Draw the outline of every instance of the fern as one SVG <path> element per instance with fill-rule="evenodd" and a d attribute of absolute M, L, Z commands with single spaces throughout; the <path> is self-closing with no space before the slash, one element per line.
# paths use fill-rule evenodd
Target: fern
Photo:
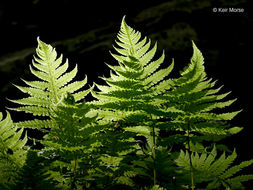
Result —
<path fill-rule="evenodd" d="M 133 29 L 126 24 L 124 18 L 123 18 L 120 31 L 118 34 L 118 41 L 115 43 L 122 48 L 114 47 L 115 50 L 120 53 L 120 55 L 111 53 L 114 58 L 119 62 L 119 66 L 114 66 L 108 65 L 112 70 L 110 78 L 102 78 L 107 84 L 108 86 L 95 84 L 101 92 L 93 92 L 92 95 L 100 101 L 93 102 L 101 107 L 104 110 L 100 112 L 104 119 L 111 121 L 117 121 L 131 116 L 131 122 L 138 122 L 147 119 L 147 113 L 150 114 L 148 110 L 156 110 L 157 102 L 153 101 L 153 97 L 158 93 L 161 93 L 166 90 L 165 85 L 161 85 L 161 80 L 163 83 L 169 83 L 169 80 L 163 80 L 171 71 L 173 67 L 173 63 L 167 68 L 156 71 L 159 66 L 161 65 L 164 60 L 164 52 L 161 57 L 154 61 L 149 61 L 154 57 L 157 47 L 156 43 L 150 50 L 151 42 L 146 37 L 141 40 L 141 33 Z"/>
<path fill-rule="evenodd" d="M 96 85 L 100 92 L 92 92 L 92 95 L 99 100 L 92 103 L 98 105 L 99 105 L 102 110 L 98 110 L 99 116 L 104 119 L 102 121 L 115 122 L 115 126 L 122 128 L 125 131 L 131 132 L 135 135 L 141 136 L 139 135 L 145 136 L 148 140 L 153 141 L 152 153 L 153 160 L 155 160 L 155 141 L 158 130 L 153 128 L 153 123 L 157 117 L 158 113 L 160 112 L 159 103 L 155 98 L 158 94 L 163 94 L 169 87 L 170 80 L 165 79 L 169 74 L 173 67 L 173 62 L 168 68 L 157 70 L 163 62 L 165 57 L 163 53 L 157 60 L 151 61 L 155 55 L 157 48 L 157 43 L 151 48 L 151 40 L 146 38 L 141 39 L 141 33 L 136 31 L 126 24 L 124 17 L 121 24 L 120 32 L 118 34 L 116 43 L 118 47 L 113 47 L 119 54 L 110 53 L 118 62 L 118 66 L 107 65 L 112 69 L 110 78 L 101 78 L 106 82 L 107 86 L 103 85 Z M 156 173 L 154 168 L 154 185 L 156 182 Z"/>
<path fill-rule="evenodd" d="M 13 187 L 14 184 L 17 183 L 19 176 L 22 171 L 22 168 L 26 161 L 27 150 L 25 149 L 25 145 L 27 141 L 27 137 L 26 133 L 24 137 L 21 141 L 20 139 L 23 132 L 23 129 L 21 129 L 17 130 L 17 128 L 13 126 L 13 122 L 9 113 L 8 111 L 5 119 L 3 119 L 3 116 L 1 112 L 0 115 L 0 185 L 1 189 L 7 189 Z"/>
<path fill-rule="evenodd" d="M 201 53 L 193 42 L 193 55 L 191 59 L 191 63 L 181 72 L 181 77 L 171 80 L 171 90 L 161 97 L 160 98 L 164 107 L 165 114 L 163 114 L 163 118 L 168 119 L 168 122 L 162 122 L 156 126 L 164 131 L 174 131 L 183 132 L 184 137 L 179 139 L 180 133 L 163 140 L 167 145 L 171 142 L 177 143 L 175 137 L 180 141 L 177 142 L 187 142 L 187 137 L 191 137 L 191 141 L 195 143 L 204 141 L 217 141 L 225 137 L 239 132 L 243 128 L 237 127 L 230 127 L 226 121 L 233 119 L 240 111 L 223 113 L 218 109 L 224 108 L 231 105 L 236 99 L 223 101 L 223 99 L 230 93 L 217 94 L 222 88 L 214 88 L 216 82 L 207 78 L 204 67 L 204 59 Z"/>
<path fill-rule="evenodd" d="M 29 149 L 27 153 L 27 157 L 25 165 L 23 167 L 22 173 L 20 173 L 19 181 L 18 182 L 14 189 L 26 190 L 30 189 L 43 190 L 47 189 L 50 190 L 57 190 L 58 188 L 53 184 L 51 179 L 50 181 L 48 178 L 49 176 L 44 174 L 46 173 L 48 169 L 48 165 L 50 164 L 50 160 L 42 157 L 43 156 L 39 156 L 38 152 L 40 151 L 36 150 Z"/>
<path fill-rule="evenodd" d="M 163 146 L 171 146 L 182 142 L 189 151 L 200 152 L 204 152 L 203 141 L 210 141 L 215 142 L 220 140 L 225 137 L 239 132 L 243 128 L 235 127 L 230 127 L 227 121 L 232 119 L 241 111 L 237 111 L 229 113 L 221 113 L 220 109 L 231 105 L 237 99 L 224 101 L 223 99 L 230 93 L 217 94 L 221 88 L 214 88 L 216 82 L 207 78 L 204 66 L 204 59 L 201 53 L 193 42 L 193 55 L 191 59 L 191 63 L 186 67 L 185 67 L 181 73 L 181 77 L 171 80 L 171 89 L 161 96 L 159 96 L 164 111 L 161 115 L 165 122 L 156 123 L 156 127 L 165 132 L 169 132 L 173 131 L 175 134 L 162 139 L 160 138 L 159 144 Z M 191 180 L 191 190 L 195 189 L 194 183 L 195 177 L 193 168 L 193 159 L 189 156 Z"/>
<path fill-rule="evenodd" d="M 221 139 L 239 132 L 242 127 L 231 127 L 228 122 L 241 111 L 225 112 L 223 108 L 230 106 L 237 99 L 229 100 L 225 99 L 230 93 L 220 93 L 222 88 L 216 88 L 216 81 L 207 78 L 204 66 L 204 57 L 193 42 L 193 54 L 190 64 L 181 71 L 181 76 L 173 79 L 169 77 L 174 65 L 174 61 L 165 69 L 160 68 L 165 59 L 164 52 L 156 58 L 157 43 L 153 44 L 147 37 L 142 37 L 140 32 L 128 26 L 123 18 L 114 48 L 117 53 L 110 53 L 119 64 L 107 66 L 111 69 L 109 78 L 101 77 L 106 84 L 102 85 L 98 84 L 87 90 L 82 90 L 87 81 L 87 77 L 81 81 L 74 81 L 77 71 L 77 66 L 72 70 L 68 72 L 68 59 L 63 63 L 63 56 L 58 56 L 54 48 L 38 39 L 38 46 L 30 70 L 37 80 L 31 81 L 23 80 L 27 86 L 14 85 L 20 90 L 28 95 L 28 97 L 11 101 L 20 105 L 10 110 L 22 111 L 33 114 L 35 119 L 13 123 L 8 112 L 6 117 L 3 121 L 0 113 L 0 188 L 5 189 L 21 188 L 26 189 L 121 189 L 166 189 L 201 189 L 205 184 L 205 189 L 215 189 L 223 187 L 227 189 L 242 189 L 244 181 L 253 180 L 253 175 L 241 175 L 240 171 L 253 163 L 253 160 L 245 161 L 237 165 L 232 166 L 237 156 L 235 150 L 228 156 L 224 153 L 217 158 L 216 148 L 226 145 L 216 145 L 209 154 L 210 144 L 215 144 Z M 42 130 L 49 128 L 42 142 L 44 148 L 40 151 L 27 151 L 24 146 L 27 141 L 26 133 L 20 141 L 24 128 L 32 128 Z M 82 101 L 90 91 L 95 100 L 90 102 Z M 182 145 L 188 150 L 178 153 Z M 31 177 L 31 182 L 21 177 L 27 178 Z"/>
<path fill-rule="evenodd" d="M 82 100 L 90 90 L 79 91 L 85 85 L 87 81 L 87 77 L 81 81 L 71 82 L 77 73 L 77 66 L 69 72 L 66 72 L 69 66 L 68 59 L 62 65 L 63 56 L 57 57 L 57 52 L 52 46 L 47 44 L 43 42 L 38 38 L 38 46 L 36 50 L 36 56 L 34 56 L 34 59 L 30 68 L 31 73 L 40 80 L 30 81 L 23 80 L 28 86 L 26 87 L 15 85 L 18 89 L 25 93 L 29 94 L 30 96 L 22 99 L 14 100 L 9 100 L 15 103 L 22 105 L 22 106 L 15 108 L 11 108 L 11 110 L 21 111 L 25 111 L 27 113 L 31 113 L 35 116 L 44 116 L 48 117 L 53 109 L 62 101 L 68 92 L 72 94 L 76 101 Z M 40 129 L 43 128 L 51 128 L 56 124 L 50 119 L 33 119 L 35 120 L 23 121 L 14 124 L 19 127 L 34 128 Z"/>
<path fill-rule="evenodd" d="M 176 169 L 174 166 L 174 160 L 172 160 L 172 152 L 168 151 L 166 147 L 164 147 L 158 146 L 160 147 L 156 147 L 156 160 L 155 164 L 157 175 L 157 183 L 165 188 L 170 189 L 181 189 L 177 187 L 174 183 L 175 176 L 177 176 Z M 133 163 L 135 170 L 138 174 L 137 178 L 141 181 L 147 185 L 152 185 L 153 176 L 154 164 L 152 156 L 152 144 L 148 143 L 147 144 L 146 146 L 142 148 L 142 151 L 138 151 L 136 155 L 140 158 L 138 160 L 134 160 Z M 144 156 L 143 154 L 144 151 Z"/>
<path fill-rule="evenodd" d="M 243 189 L 242 182 L 247 181 L 253 179 L 253 175 L 239 175 L 235 176 L 240 170 L 244 168 L 253 164 L 253 160 L 245 161 L 238 165 L 231 166 L 237 156 L 235 149 L 232 154 L 226 157 L 224 152 L 217 160 L 217 152 L 215 146 L 209 154 L 205 153 L 200 154 L 196 153 L 191 153 L 192 166 L 194 170 L 195 182 L 196 184 L 200 184 L 206 181 L 207 185 L 205 189 L 218 189 L 220 186 L 224 186 L 224 188 L 235 189 Z M 179 156 L 176 160 L 177 165 L 181 168 L 185 170 L 190 170 L 189 153 L 181 150 Z M 185 181 L 185 178 L 181 179 Z M 187 174 L 187 172 L 184 173 Z"/>
<path fill-rule="evenodd" d="M 105 127 L 109 127 L 96 123 L 97 114 L 92 116 L 92 110 L 93 106 L 86 103 L 79 104 L 75 104 L 74 97 L 69 93 L 67 97 L 62 101 L 63 105 L 57 107 L 53 113 L 52 117 L 59 127 L 51 129 L 50 133 L 45 138 L 43 142 L 45 148 L 42 152 L 42 156 L 53 161 L 48 168 L 48 171 L 44 174 L 48 174 L 58 188 L 79 188 L 88 187 L 96 180 L 96 188 L 102 188 L 105 182 L 108 189 L 118 184 L 133 186 L 131 178 L 136 175 L 134 171 L 129 170 L 129 168 L 122 157 L 118 156 L 126 153 L 124 147 L 127 147 L 126 151 L 128 151 L 128 147 L 126 141 L 120 142 L 121 137 L 115 138 L 115 133 L 110 137 L 110 131 Z M 108 181 L 108 177 L 114 180 Z M 118 171 L 124 171 L 123 174 Z M 108 154 L 108 149 L 111 154 Z M 58 158 L 57 161 L 53 159 Z"/>
<path fill-rule="evenodd" d="M 56 107 L 52 114 L 53 121 L 57 123 L 57 127 L 51 129 L 49 134 L 45 136 L 43 143 L 45 147 L 42 151 L 42 156 L 52 161 L 46 173 L 50 175 L 50 177 L 55 183 L 56 187 L 63 188 L 71 188 L 71 189 L 85 186 L 87 182 L 88 178 L 93 178 L 86 173 L 92 169 L 93 164 L 92 160 L 96 160 L 97 153 L 95 153 L 100 147 L 99 139 L 96 137 L 102 129 L 100 125 L 94 125 L 97 116 L 91 117 L 87 115 L 91 108 L 85 103 L 79 104 L 75 104 L 74 96 L 68 93 L 67 97 L 63 100 L 62 104 Z M 57 160 L 53 159 L 58 156 Z"/>

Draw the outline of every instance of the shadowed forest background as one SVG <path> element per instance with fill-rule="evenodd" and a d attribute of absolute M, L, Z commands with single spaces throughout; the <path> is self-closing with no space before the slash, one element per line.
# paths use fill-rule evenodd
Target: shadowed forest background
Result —
<path fill-rule="evenodd" d="M 0 79 L 0 111 L 4 112 L 6 108 L 14 106 L 6 98 L 15 99 L 20 98 L 24 95 L 11 84 L 23 85 L 20 78 L 32 80 L 29 68 L 37 43 L 36 39 L 39 35 L 41 40 L 54 46 L 58 53 L 62 53 L 64 57 L 69 59 L 71 69 L 78 63 L 79 74 L 77 78 L 83 79 L 87 74 L 89 83 L 101 81 L 97 76 L 109 76 L 109 69 L 104 63 L 115 63 L 109 52 L 113 50 L 112 45 L 120 28 L 121 18 L 126 14 L 126 21 L 129 25 L 152 39 L 153 43 L 158 40 L 159 56 L 165 49 L 166 60 L 164 66 L 168 65 L 174 57 L 175 67 L 171 77 L 177 77 L 179 70 L 186 66 L 192 54 L 191 40 L 193 40 L 202 52 L 205 59 L 205 66 L 208 77 L 218 80 L 218 86 L 224 85 L 223 92 L 232 91 L 228 99 L 238 99 L 229 109 L 230 111 L 243 110 L 231 123 L 235 126 L 241 126 L 245 129 L 237 135 L 227 138 L 226 142 L 237 149 L 239 160 L 248 160 L 252 158 L 252 123 L 251 119 L 252 109 L 252 69 L 251 65 L 253 36 L 252 35 L 252 12 L 249 8 L 249 2 L 245 0 L 176 0 L 166 1 L 162 0 L 148 1 L 113 1 L 49 0 L 28 0 L 24 1 L 12 0 L 0 1 Z M 244 13 L 228 13 L 213 12 L 213 8 L 223 8 L 244 8 Z M 14 121 L 24 120 L 30 115 L 21 113 L 10 112 Z"/>

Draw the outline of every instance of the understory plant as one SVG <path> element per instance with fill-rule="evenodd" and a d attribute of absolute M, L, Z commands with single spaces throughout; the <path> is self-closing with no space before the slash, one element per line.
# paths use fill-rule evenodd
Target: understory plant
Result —
<path fill-rule="evenodd" d="M 24 98 L 9 101 L 20 105 L 9 110 L 22 111 L 32 114 L 33 119 L 22 121 L 13 122 L 8 111 L 4 120 L 0 116 L 0 189 L 7 189 L 141 189 L 150 189 L 154 190 L 171 189 L 244 189 L 243 183 L 253 179 L 253 175 L 240 173 L 242 169 L 251 165 L 253 160 L 234 163 L 237 156 L 236 151 L 221 143 L 222 139 L 240 132 L 242 128 L 228 124 L 240 111 L 225 112 L 223 108 L 230 106 L 237 99 L 227 99 L 230 93 L 221 93 L 221 87 L 216 87 L 216 82 L 208 78 L 205 71 L 203 55 L 193 42 L 193 55 L 190 62 L 180 73 L 179 77 L 173 78 L 168 75 L 172 72 L 174 65 L 174 59 L 170 65 L 164 64 L 165 56 L 164 51 L 157 57 L 157 43 L 153 44 L 149 38 L 141 36 L 141 33 L 128 26 L 123 17 L 120 29 L 114 47 L 115 52 L 110 52 L 116 62 L 107 64 L 110 69 L 110 74 L 108 78 L 102 77 L 102 84 L 95 83 L 90 87 L 86 87 L 87 77 L 80 81 L 73 80 L 78 70 L 76 65 L 70 72 L 68 60 L 63 61 L 63 56 L 58 56 L 56 50 L 50 45 L 43 42 L 38 38 L 38 46 L 30 70 L 37 80 L 23 80 L 26 86 L 15 85 L 18 89 L 27 94 Z M 30 129 L 39 131 L 44 134 L 43 140 L 35 139 L 44 147 L 37 149 L 27 143 L 27 135 L 25 131 Z M 94 97 L 91 101 L 84 101 L 89 93 Z"/>

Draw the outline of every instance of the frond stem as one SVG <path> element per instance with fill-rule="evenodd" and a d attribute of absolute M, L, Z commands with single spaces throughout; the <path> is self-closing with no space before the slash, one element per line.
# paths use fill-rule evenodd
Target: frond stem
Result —
<path fill-rule="evenodd" d="M 153 156 L 153 177 L 154 185 L 156 185 L 156 144 L 155 133 L 155 129 L 154 125 L 152 125 L 152 129 L 153 143 L 152 158 Z M 151 119 L 152 119 L 152 115 L 150 114 Z"/>
<path fill-rule="evenodd" d="M 72 184 L 72 189 L 76 188 L 75 187 L 76 178 L 77 168 L 77 158 L 75 154 L 74 158 L 75 157 L 74 163 L 74 167 L 73 174 L 74 174 Z"/>
<path fill-rule="evenodd" d="M 194 183 L 194 175 L 192 162 L 191 155 L 190 140 L 190 117 L 188 117 L 187 124 L 187 139 L 189 154 L 190 167 L 191 179 L 191 186 L 192 190 L 196 189 L 195 188 Z"/>
<path fill-rule="evenodd" d="M 52 85 L 52 89 L 51 89 L 53 93 L 54 97 L 54 101 L 57 102 L 58 102 L 57 91 L 55 88 L 54 80 L 54 76 L 51 70 L 51 66 L 49 62 L 48 64 L 49 70 L 50 81 Z M 44 51 L 45 53 L 46 58 L 49 59 L 50 56 L 47 54 L 47 51 Z"/>
<path fill-rule="evenodd" d="M 129 47 L 130 51 L 129 53 L 132 55 L 130 56 L 133 56 L 135 52 L 133 46 L 133 45 L 129 31 L 125 23 L 124 22 L 124 27 L 125 27 L 128 39 L 130 44 L 130 49 Z"/>

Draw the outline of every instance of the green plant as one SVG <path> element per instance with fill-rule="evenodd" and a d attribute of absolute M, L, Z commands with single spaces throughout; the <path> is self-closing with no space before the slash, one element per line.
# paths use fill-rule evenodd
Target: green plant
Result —
<path fill-rule="evenodd" d="M 77 65 L 71 72 L 66 72 L 69 67 L 68 59 L 62 64 L 63 55 L 57 58 L 57 54 L 55 50 L 52 46 L 45 43 L 38 39 L 38 46 L 36 50 L 36 56 L 34 56 L 34 59 L 30 68 L 31 73 L 40 80 L 30 81 L 22 80 L 29 86 L 26 87 L 15 85 L 18 89 L 25 93 L 29 94 L 29 97 L 24 98 L 17 100 L 9 100 L 17 104 L 21 104 L 22 106 L 15 108 L 11 108 L 11 110 L 21 111 L 25 111 L 27 113 L 31 113 L 35 116 L 41 116 L 45 119 L 36 119 L 25 121 L 15 123 L 15 126 L 29 128 L 41 129 L 44 128 L 51 128 L 56 124 L 50 119 L 48 119 L 52 110 L 58 105 L 61 104 L 62 100 L 66 97 L 67 93 L 72 93 L 76 101 L 82 100 L 89 92 L 89 90 L 80 91 L 84 86 L 87 82 L 87 76 L 84 80 L 80 81 L 71 82 L 77 73 Z"/>
<path fill-rule="evenodd" d="M 76 188 L 80 189 L 80 186 L 87 186 L 87 180 L 90 180 L 91 176 L 89 176 L 90 170 L 92 170 L 93 162 L 97 156 L 96 152 L 100 146 L 99 145 L 99 138 L 96 138 L 101 130 L 101 126 L 93 124 L 96 119 L 96 116 L 90 117 L 86 116 L 90 110 L 90 107 L 85 102 L 76 106 L 74 96 L 69 93 L 63 101 L 64 106 L 57 106 L 51 116 L 54 122 L 56 122 L 58 127 L 52 128 L 49 134 L 44 137 L 43 144 L 45 147 L 42 151 L 41 155 L 51 161 L 48 170 L 45 174 L 50 174 L 49 178 L 53 180 L 56 186 L 62 189 L 72 189 Z"/>
<path fill-rule="evenodd" d="M 169 144 L 173 144 L 179 142 L 187 143 L 186 145 L 189 149 L 190 143 L 197 143 L 205 141 L 209 141 L 216 142 L 227 136 L 238 133 L 243 128 L 237 127 L 230 127 L 226 121 L 233 119 L 240 111 L 238 111 L 223 113 L 217 109 L 221 109 L 231 105 L 237 99 L 224 101 L 223 99 L 227 97 L 230 93 L 217 94 L 222 88 L 214 88 L 216 81 L 207 78 L 204 67 L 204 59 L 201 53 L 193 42 L 193 55 L 191 59 L 191 63 L 181 72 L 181 77 L 176 79 L 172 79 L 170 85 L 171 89 L 165 95 L 158 97 L 162 100 L 163 110 L 169 115 L 162 118 L 167 118 L 170 122 L 162 122 L 158 124 L 158 128 L 170 131 L 178 131 L 185 132 L 174 136 L 170 136 L 169 139 L 164 138 L 163 141 Z M 183 139 L 179 137 L 183 135 Z M 175 141 L 177 137 L 179 141 Z M 189 142 L 189 136 L 191 139 Z"/>
<path fill-rule="evenodd" d="M 115 126 L 119 127 L 125 131 L 132 132 L 136 135 L 141 135 L 145 136 L 151 146 L 152 146 L 150 150 L 153 161 L 153 174 L 154 186 L 156 183 L 156 169 L 155 165 L 156 155 L 156 140 L 158 129 L 154 128 L 157 117 L 160 107 L 159 101 L 154 100 L 157 94 L 163 94 L 169 87 L 170 80 L 163 80 L 171 71 L 173 67 L 173 62 L 168 68 L 157 70 L 164 60 L 164 53 L 157 60 L 150 62 L 156 53 L 157 45 L 156 43 L 150 50 L 151 40 L 145 38 L 141 40 L 141 33 L 133 29 L 126 24 L 123 17 L 120 31 L 118 34 L 118 41 L 115 43 L 122 48 L 114 47 L 114 49 L 121 54 L 120 55 L 111 53 L 114 58 L 118 61 L 118 66 L 107 65 L 112 69 L 110 78 L 103 78 L 108 86 L 95 84 L 101 92 L 93 93 L 91 94 L 99 100 L 92 103 L 98 105 L 99 105 L 99 116 L 110 122 L 115 122 Z"/>
<path fill-rule="evenodd" d="M 13 126 L 13 122 L 9 113 L 8 111 L 5 119 L 3 119 L 3 116 L 1 112 L 0 115 L 0 188 L 3 189 L 11 189 L 18 181 L 19 176 L 22 172 L 22 168 L 26 161 L 27 150 L 25 149 L 25 145 L 27 141 L 27 137 L 26 133 L 22 140 L 20 140 L 23 130 Z"/>
<path fill-rule="evenodd" d="M 166 138 L 160 139 L 160 143 L 163 147 L 167 145 L 172 146 L 179 143 L 183 143 L 190 152 L 205 152 L 203 143 L 210 142 L 215 143 L 228 136 L 238 133 L 243 128 L 237 127 L 231 127 L 226 121 L 233 119 L 240 111 L 237 111 L 229 113 L 223 113 L 218 109 L 221 109 L 231 105 L 237 99 L 231 100 L 222 100 L 230 93 L 217 94 L 222 88 L 214 88 L 216 82 L 207 78 L 204 67 L 204 59 L 201 53 L 193 42 L 193 55 L 191 59 L 191 63 L 186 67 L 185 67 L 181 73 L 181 77 L 171 80 L 170 85 L 171 88 L 165 95 L 159 96 L 162 102 L 163 109 L 167 116 L 163 114 L 163 118 L 168 122 L 161 122 L 157 123 L 156 127 L 165 132 L 169 132 L 173 131 L 175 135 L 171 135 Z M 191 166 L 191 182 L 194 190 L 194 172 Z M 192 164 L 191 156 L 189 157 L 190 166 Z"/>
<path fill-rule="evenodd" d="M 233 163 L 237 156 L 235 149 L 232 154 L 227 157 L 225 156 L 225 152 L 216 160 L 217 152 L 215 146 L 210 153 L 204 153 L 200 154 L 196 153 L 192 153 L 190 156 L 188 152 L 181 151 L 179 156 L 176 160 L 177 165 L 179 166 L 184 170 L 189 170 L 193 169 L 195 177 L 195 183 L 209 182 L 205 189 L 218 189 L 221 185 L 227 189 L 243 189 L 242 182 L 247 181 L 253 179 L 253 175 L 241 175 L 233 176 L 237 173 L 243 168 L 248 166 L 253 163 L 253 159 L 249 161 L 245 161 L 239 164 L 240 165 L 233 166 L 229 168 L 229 166 Z M 190 166 L 190 157 L 192 163 Z M 182 179 L 187 181 L 187 178 Z"/>
<path fill-rule="evenodd" d="M 33 114 L 36 118 L 28 121 L 20 121 L 13 124 L 8 111 L 6 118 L 0 122 L 1 157 L 0 162 L 0 170 L 1 188 L 10 189 L 152 189 L 215 189 L 223 187 L 227 189 L 243 189 L 243 182 L 253 179 L 252 175 L 245 175 L 237 172 L 252 164 L 253 160 L 242 162 L 238 165 L 231 166 L 236 158 L 236 151 L 227 157 L 223 154 L 217 158 L 217 148 L 229 149 L 219 141 L 228 136 L 238 133 L 243 128 L 230 126 L 228 121 L 234 118 L 240 111 L 222 113 L 220 109 L 231 105 L 235 100 L 224 100 L 229 93 L 219 93 L 221 88 L 215 88 L 215 81 L 208 79 L 205 72 L 203 56 L 194 43 L 191 63 L 181 72 L 181 76 L 177 78 L 168 78 L 175 62 L 163 69 L 159 68 L 165 59 L 164 51 L 157 59 L 153 60 L 157 51 L 157 44 L 151 45 L 151 39 L 141 37 L 141 33 L 128 26 L 123 18 L 114 49 L 120 54 L 111 53 L 118 65 L 108 65 L 111 70 L 109 78 L 101 77 L 106 84 L 102 85 L 96 84 L 86 90 L 82 90 L 87 81 L 87 77 L 81 81 L 72 81 L 77 73 L 77 67 L 67 73 L 68 62 L 62 63 L 62 55 L 58 58 L 54 48 L 38 39 L 38 47 L 30 70 L 32 74 L 41 80 L 31 81 L 23 80 L 29 87 L 15 86 L 23 92 L 30 94 L 26 98 L 10 101 L 24 105 L 10 110 L 23 111 Z M 44 147 L 39 150 L 29 150 L 24 147 L 27 141 L 26 135 L 20 140 L 24 128 L 39 129 L 46 134 L 41 142 Z M 88 102 L 83 101 L 89 92 L 95 99 Z M 33 178 L 31 181 L 25 178 Z"/>

